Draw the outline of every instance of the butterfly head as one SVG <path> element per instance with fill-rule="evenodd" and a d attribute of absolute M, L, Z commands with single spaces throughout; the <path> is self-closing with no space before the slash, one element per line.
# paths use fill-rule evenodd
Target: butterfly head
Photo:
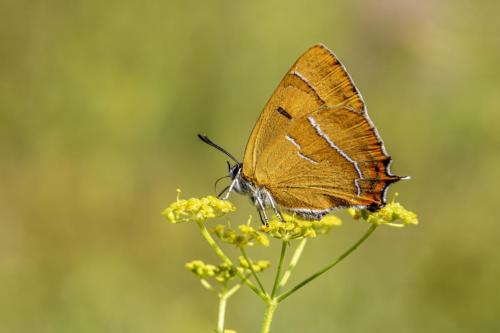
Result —
<path fill-rule="evenodd" d="M 233 165 L 230 164 L 230 162 L 227 162 L 228 168 L 228 174 L 231 179 L 235 179 L 240 173 L 241 172 L 242 164 L 238 163 L 236 163 Z"/>
<path fill-rule="evenodd" d="M 226 187 L 219 195 L 220 198 L 227 191 L 225 198 L 227 198 L 229 193 L 233 190 L 239 193 L 243 193 L 248 191 L 249 183 L 245 180 L 244 180 L 241 174 L 242 172 L 242 164 L 231 154 L 223 148 L 212 141 L 206 136 L 198 134 L 198 137 L 205 143 L 215 148 L 223 153 L 236 163 L 232 165 L 229 161 L 227 162 L 228 170 L 228 176 L 221 177 L 215 182 L 215 187 L 219 181 L 225 178 L 229 177 L 232 181 L 231 185 Z"/>

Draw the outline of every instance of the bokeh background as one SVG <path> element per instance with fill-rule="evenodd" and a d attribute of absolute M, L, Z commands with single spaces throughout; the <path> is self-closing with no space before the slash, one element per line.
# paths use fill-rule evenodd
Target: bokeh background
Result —
<path fill-rule="evenodd" d="M 498 211 L 500 178 L 500 115 L 498 104 L 500 81 L 500 55 L 499 22 L 500 2 L 463 0 L 433 1 L 324 1 L 213 1 L 34 1 L 0 0 L 0 332 L 208 332 L 216 325 L 216 301 L 182 265 L 195 258 L 217 262 L 193 224 L 171 225 L 159 214 L 175 197 L 175 188 L 182 188 L 184 197 L 212 195 L 214 179 L 226 173 L 225 157 L 198 141 L 195 134 L 206 133 L 241 159 L 247 138 L 262 108 L 288 67 L 310 46 L 321 41 L 334 50 L 347 67 L 364 96 L 369 111 L 394 159 L 393 172 L 412 176 L 412 180 L 394 185 L 388 197 L 398 190 L 401 203 L 419 214 L 421 225 L 403 229 L 381 228 L 347 261 L 279 306 L 273 325 L 274 332 L 500 332 L 500 276 Z M 345 217 L 344 225 L 328 236 L 311 241 L 295 274 L 294 282 L 324 264 L 359 237 L 367 226 Z M 246 289 L 230 300 L 226 325 L 241 332 L 258 332 L 264 306 Z M 254 211 L 245 198 L 233 197 L 239 209 L 232 221 L 242 221 Z M 279 247 L 275 245 L 256 255 L 277 261 Z"/>

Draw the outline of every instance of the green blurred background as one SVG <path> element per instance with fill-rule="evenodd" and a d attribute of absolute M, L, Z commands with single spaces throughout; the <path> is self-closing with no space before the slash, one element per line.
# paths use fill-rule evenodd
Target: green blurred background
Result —
<path fill-rule="evenodd" d="M 171 225 L 159 214 L 175 197 L 175 188 L 182 188 L 184 197 L 213 194 L 213 180 L 226 173 L 225 158 L 197 140 L 196 133 L 206 133 L 241 159 L 245 143 L 261 109 L 287 69 L 306 48 L 321 41 L 334 50 L 347 67 L 364 96 L 370 113 L 394 159 L 393 172 L 413 177 L 392 187 L 389 197 L 397 190 L 402 203 L 419 214 L 421 225 L 404 229 L 380 228 L 365 245 L 334 271 L 311 284 L 279 306 L 273 326 L 274 332 L 500 332 L 500 298 L 498 244 L 500 230 L 495 211 L 499 196 L 500 145 L 498 99 L 500 80 L 499 1 L 367 1 L 82 1 L 0 1 L 0 332 L 207 332 L 215 326 L 216 301 L 182 265 L 195 258 L 217 262 L 193 224 Z M 366 226 L 340 214 L 346 222 L 328 236 L 311 241 L 293 281 L 321 266 L 360 236 Z M 227 325 L 241 332 L 256 332 L 260 326 L 264 306 L 246 289 L 230 300 Z M 243 220 L 254 211 L 245 198 L 234 197 L 239 210 L 232 220 Z M 277 260 L 279 249 L 277 244 L 256 256 Z"/>

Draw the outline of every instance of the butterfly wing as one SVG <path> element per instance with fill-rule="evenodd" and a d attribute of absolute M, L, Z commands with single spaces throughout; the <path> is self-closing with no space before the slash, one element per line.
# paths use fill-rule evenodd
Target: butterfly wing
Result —
<path fill-rule="evenodd" d="M 267 188 L 280 205 L 294 211 L 318 213 L 325 212 L 338 207 L 360 206 L 367 207 L 381 207 L 385 202 L 385 192 L 389 184 L 400 179 L 400 177 L 391 175 L 386 168 L 390 160 L 382 150 L 374 128 L 361 112 L 342 107 L 321 109 L 295 120 L 283 135 L 283 140 L 276 140 L 273 154 L 263 154 L 262 166 L 267 170 L 263 186 Z"/>
<path fill-rule="evenodd" d="M 308 50 L 297 60 L 284 77 L 269 100 L 256 123 L 247 144 L 244 159 L 244 174 L 251 176 L 257 168 L 259 157 L 275 138 L 279 136 L 280 130 L 289 125 L 288 120 L 313 112 L 323 106 L 337 106 L 342 104 L 357 110 L 364 110 L 364 103 L 361 97 L 345 69 L 332 52 L 323 45 L 315 45 Z"/>
<path fill-rule="evenodd" d="M 333 208 L 343 206 L 379 206 L 383 204 L 385 191 L 388 183 L 398 180 L 400 177 L 390 175 L 388 168 L 390 160 L 377 133 L 366 112 L 363 100 L 345 69 L 332 52 L 322 45 L 315 45 L 303 54 L 287 73 L 266 105 L 250 137 L 245 153 L 243 168 L 243 176 L 258 187 L 264 187 L 270 191 L 274 198 L 281 206 L 298 211 L 327 211 Z"/>

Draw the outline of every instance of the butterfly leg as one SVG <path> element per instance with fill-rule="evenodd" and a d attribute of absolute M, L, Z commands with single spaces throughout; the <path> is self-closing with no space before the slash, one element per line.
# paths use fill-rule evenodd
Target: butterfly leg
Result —
<path fill-rule="evenodd" d="M 282 214 L 277 208 L 274 200 L 270 193 L 266 191 L 266 194 L 273 210 L 276 215 L 280 221 L 284 223 L 285 221 L 285 220 Z"/>
<path fill-rule="evenodd" d="M 226 194 L 222 199 L 222 200 L 226 200 L 230 197 L 229 196 L 233 189 L 237 181 L 236 177 L 231 183 L 228 189 Z M 222 191 L 221 195 L 223 193 Z"/>
<path fill-rule="evenodd" d="M 267 226 L 268 224 L 268 219 L 267 215 L 265 211 L 265 208 L 261 199 L 260 198 L 256 198 L 257 208 L 262 223 Z"/>
<path fill-rule="evenodd" d="M 257 212 L 258 211 L 261 222 L 263 225 L 267 225 L 265 218 L 264 218 L 261 210 L 259 209 L 261 208 L 257 208 Z"/>
<path fill-rule="evenodd" d="M 281 212 L 282 211 L 280 211 L 275 207 L 273 206 L 274 211 L 276 215 L 277 215 L 281 222 L 285 223 L 286 222 Z"/>
<path fill-rule="evenodd" d="M 221 199 L 223 195 L 229 188 L 229 186 L 226 186 L 217 196 L 217 198 Z"/>
<path fill-rule="evenodd" d="M 228 199 L 230 194 L 234 188 L 236 184 L 239 180 L 241 171 L 241 168 L 239 168 L 238 171 L 234 177 L 230 185 L 226 194 L 222 199 L 222 200 L 226 200 Z"/>

